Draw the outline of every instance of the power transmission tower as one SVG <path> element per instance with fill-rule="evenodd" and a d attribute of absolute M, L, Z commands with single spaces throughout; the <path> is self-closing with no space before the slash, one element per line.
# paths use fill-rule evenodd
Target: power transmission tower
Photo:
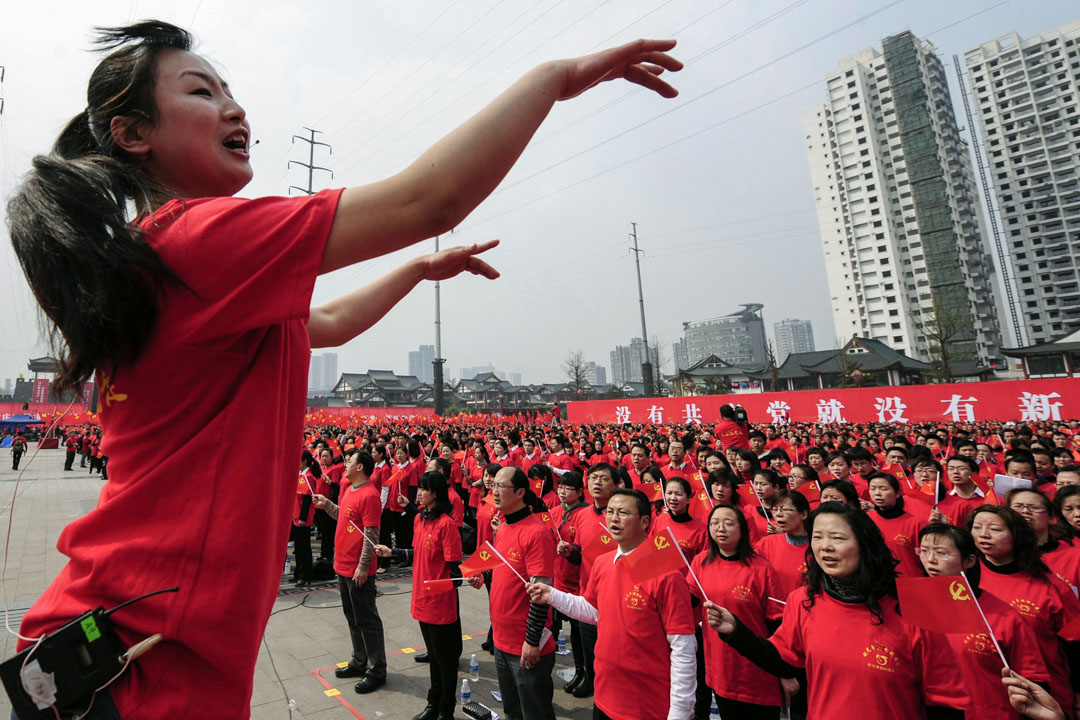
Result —
<path fill-rule="evenodd" d="M 437 415 L 443 416 L 445 409 L 443 365 L 446 359 L 442 357 L 441 344 L 441 306 L 440 301 L 441 283 L 436 280 L 435 287 L 435 357 L 433 361 L 433 375 L 434 409 Z M 440 236 L 435 237 L 435 246 L 436 254 L 440 249 Z"/>
<path fill-rule="evenodd" d="M 0 116 L 2 116 L 4 108 L 3 85 L 4 77 L 6 70 L 4 66 L 0 66 Z"/>
<path fill-rule="evenodd" d="M 293 185 L 289 187 L 290 195 L 293 188 L 308 195 L 314 194 L 313 185 L 313 175 L 316 170 L 330 173 L 331 179 L 333 178 L 333 172 L 327 168 L 314 165 L 314 150 L 316 145 L 323 146 L 328 148 L 328 154 L 332 154 L 332 148 L 329 144 L 315 140 L 315 134 L 323 134 L 319 131 L 304 127 L 310 134 L 310 138 L 298 135 L 293 135 L 292 142 L 300 140 L 309 144 L 309 159 L 308 163 L 293 160 L 289 160 L 288 166 L 295 164 L 308 169 L 308 183 L 306 188 Z"/>
<path fill-rule="evenodd" d="M 644 361 L 642 365 L 642 373 L 645 397 L 654 397 L 656 393 L 647 331 L 643 298 L 642 283 L 640 268 L 640 255 L 643 251 L 639 249 L 636 228 L 636 223 L 632 222 L 632 231 L 629 236 L 633 241 L 633 246 L 630 251 L 634 253 L 637 275 L 637 280 L 639 292 L 639 302 L 642 331 L 642 337 L 644 345 Z"/>

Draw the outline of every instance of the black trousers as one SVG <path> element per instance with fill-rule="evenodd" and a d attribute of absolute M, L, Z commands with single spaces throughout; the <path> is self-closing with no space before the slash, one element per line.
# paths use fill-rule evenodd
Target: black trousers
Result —
<path fill-rule="evenodd" d="M 595 686 L 595 671 L 594 666 L 595 652 L 595 648 L 597 640 L 597 630 L 596 625 L 583 622 L 579 624 L 580 635 L 584 661 L 584 666 L 587 676 L 587 681 L 591 686 Z"/>
<path fill-rule="evenodd" d="M 337 522 L 323 510 L 315 509 L 315 523 L 318 528 L 320 536 L 320 555 L 322 559 L 332 562 L 334 557 L 334 545 Z"/>
<path fill-rule="evenodd" d="M 64 468 L 65 471 L 69 471 L 73 470 L 73 464 L 76 454 L 74 451 L 67 451 L 66 456 Z"/>
<path fill-rule="evenodd" d="M 18 470 L 21 459 L 23 452 L 21 451 L 12 451 L 13 461 L 13 470 Z"/>
<path fill-rule="evenodd" d="M 291 530 L 291 536 L 295 559 L 294 573 L 297 579 L 307 581 L 311 579 L 312 569 L 311 526 L 300 526 L 292 525 Z"/>
<path fill-rule="evenodd" d="M 451 623 L 441 624 L 419 623 L 429 657 L 429 670 L 430 686 L 427 697 L 428 704 L 440 709 L 442 715 L 452 715 L 456 701 L 456 683 L 458 675 L 458 667 L 462 651 L 462 636 L 460 618 Z M 458 601 L 454 592 L 454 603 Z"/>
<path fill-rule="evenodd" d="M 741 720 L 779 720 L 780 708 L 776 707 L 747 703 L 720 697 L 716 695 L 716 700 L 721 718 L 737 718 Z"/>
<path fill-rule="evenodd" d="M 352 578 L 338 575 L 339 592 L 342 600 L 342 608 L 349 628 L 353 651 L 350 663 L 353 667 L 365 669 L 366 676 L 379 680 L 386 680 L 387 668 L 383 625 L 376 606 L 376 589 L 374 577 L 368 577 L 366 581 L 359 585 L 353 582 Z"/>

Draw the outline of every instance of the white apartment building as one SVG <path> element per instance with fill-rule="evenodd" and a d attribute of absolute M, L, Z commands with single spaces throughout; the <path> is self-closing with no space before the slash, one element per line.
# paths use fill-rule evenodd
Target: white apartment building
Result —
<path fill-rule="evenodd" d="M 953 356 L 986 365 L 1002 364 L 996 270 L 991 259 L 991 245 L 983 226 L 966 145 L 960 138 L 943 67 L 932 45 L 906 32 L 883 39 L 882 51 L 871 48 L 840 61 L 836 70 L 826 77 L 827 102 L 802 114 L 836 332 L 841 342 L 855 335 L 869 337 L 921 360 L 931 359 L 926 327 L 935 323 L 935 304 L 943 322 L 958 328 L 952 344 Z"/>
<path fill-rule="evenodd" d="M 1001 223 L 1001 233 L 1011 267 L 1015 305 L 1022 336 L 1017 345 L 1043 343 L 1080 328 L 1080 111 L 1080 19 L 1025 39 L 1012 32 L 964 53 L 968 85 L 981 138 L 988 179 L 994 190 Z"/>
<path fill-rule="evenodd" d="M 809 321 L 790 318 L 786 318 L 773 325 L 774 336 L 776 343 L 775 349 L 776 361 L 778 365 L 782 365 L 785 359 L 792 353 L 814 352 L 815 347 L 812 323 Z"/>

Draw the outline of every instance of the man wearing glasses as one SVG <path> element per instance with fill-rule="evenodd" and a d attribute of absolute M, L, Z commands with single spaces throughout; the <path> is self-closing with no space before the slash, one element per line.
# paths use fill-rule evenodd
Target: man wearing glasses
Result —
<path fill-rule="evenodd" d="M 607 527 L 618 548 L 597 558 L 584 597 L 561 592 L 541 583 L 530 583 L 529 592 L 533 602 L 549 604 L 568 616 L 597 626 L 595 703 L 594 718 L 644 719 L 665 717 L 671 720 L 691 718 L 695 706 L 696 670 L 694 620 L 688 587 L 680 572 L 673 570 L 636 585 L 625 569 L 624 557 L 635 551 L 648 537 L 651 518 L 651 504 L 642 491 L 619 489 L 612 492 L 606 511 Z"/>
<path fill-rule="evenodd" d="M 492 544 L 505 562 L 492 570 L 489 609 L 495 648 L 496 671 L 505 714 L 508 720 L 554 720 L 553 693 L 554 643 L 550 632 L 545 632 L 549 619 L 549 608 L 546 604 L 532 603 L 519 577 L 550 585 L 554 574 L 555 541 L 552 534 L 530 508 L 537 499 L 530 489 L 528 477 L 521 469 L 511 466 L 499 470 L 495 476 L 492 491 L 494 502 L 503 519 Z M 476 589 L 483 586 L 483 578 L 478 575 L 467 580 Z"/>

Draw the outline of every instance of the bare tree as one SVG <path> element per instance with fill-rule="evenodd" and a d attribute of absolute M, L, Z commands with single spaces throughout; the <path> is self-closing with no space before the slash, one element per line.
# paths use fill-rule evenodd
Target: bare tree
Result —
<path fill-rule="evenodd" d="M 973 351 L 975 345 L 969 341 L 973 338 L 970 315 L 966 307 L 948 307 L 935 296 L 933 302 L 933 310 L 922 313 L 922 321 L 916 324 L 927 340 L 932 376 L 939 382 L 948 383 L 954 380 L 954 368 L 959 360 L 970 359 L 971 352 L 965 352 L 966 347 Z"/>
<path fill-rule="evenodd" d="M 577 395 L 582 395 L 584 386 L 588 385 L 586 375 L 586 363 L 583 352 L 580 350 L 570 352 L 562 366 L 567 378 L 568 383 Z"/>
<path fill-rule="evenodd" d="M 779 385 L 779 377 L 778 366 L 774 346 L 772 340 L 768 340 L 766 346 L 766 355 L 769 374 L 770 392 L 776 392 Z"/>
<path fill-rule="evenodd" d="M 669 350 L 670 346 L 661 338 L 657 335 L 652 335 L 649 340 L 649 351 L 654 361 L 654 372 L 656 376 L 655 384 L 658 394 L 663 394 L 664 390 L 672 391 L 671 384 L 665 377 L 672 365 L 672 357 Z"/>

